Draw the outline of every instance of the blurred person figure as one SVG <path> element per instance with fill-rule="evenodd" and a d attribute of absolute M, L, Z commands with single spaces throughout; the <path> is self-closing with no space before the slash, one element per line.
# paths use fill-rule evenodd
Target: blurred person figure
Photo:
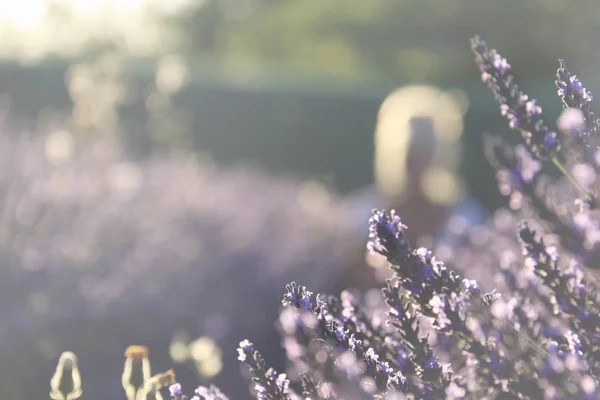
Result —
<path fill-rule="evenodd" d="M 375 185 L 352 197 L 353 208 L 359 213 L 361 221 L 368 218 L 372 208 L 394 209 L 408 228 L 406 236 L 411 243 L 430 247 L 437 236 L 444 235 L 443 224 L 455 210 L 462 213 L 467 204 L 472 204 L 472 200 L 466 199 L 464 184 L 458 173 L 461 156 L 461 139 L 463 127 L 463 117 L 468 107 L 468 100 L 461 91 L 443 91 L 434 87 L 417 85 L 401 88 L 391 93 L 383 102 L 378 113 L 374 137 L 375 146 L 374 163 Z M 387 276 L 387 264 L 380 262 L 379 257 L 367 255 L 367 263 L 376 268 L 377 279 L 371 270 L 364 267 L 364 263 L 354 264 L 351 275 L 355 286 L 362 288 L 373 287 L 380 280 Z M 480 215 L 476 212 L 469 215 Z"/>
<path fill-rule="evenodd" d="M 464 196 L 464 185 L 458 174 L 458 169 L 461 157 L 461 140 L 463 125 L 463 116 L 466 111 L 466 103 L 459 93 L 446 92 L 429 86 L 410 86 L 393 91 L 384 101 L 379 111 L 375 133 L 375 177 L 377 190 L 384 196 L 387 208 L 395 208 L 409 227 L 408 238 L 416 240 L 424 234 L 432 235 L 448 209 L 461 201 Z"/>

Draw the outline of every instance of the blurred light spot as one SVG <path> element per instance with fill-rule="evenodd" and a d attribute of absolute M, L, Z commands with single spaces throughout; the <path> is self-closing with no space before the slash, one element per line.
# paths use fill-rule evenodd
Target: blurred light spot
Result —
<path fill-rule="evenodd" d="M 585 118 L 583 112 L 578 108 L 568 108 L 562 112 L 557 121 L 557 127 L 564 133 L 573 135 L 578 133 L 577 131 L 585 130 Z"/>
<path fill-rule="evenodd" d="M 421 189 L 427 198 L 434 204 L 447 205 L 455 204 L 459 200 L 460 200 L 464 193 L 463 185 L 458 176 L 444 169 L 438 168 L 430 168 L 425 173 L 421 181 Z"/>
<path fill-rule="evenodd" d="M 52 133 L 46 138 L 45 145 L 45 153 L 48 160 L 51 164 L 56 165 L 69 161 L 72 157 L 74 152 L 74 139 L 72 134 L 65 130 L 60 130 Z"/>
<path fill-rule="evenodd" d="M 201 376 L 208 378 L 212 377 L 219 373 L 222 368 L 222 352 L 216 343 L 210 338 L 206 336 L 203 336 L 188 345 L 189 353 L 191 357 L 195 361 L 198 372 Z"/>
<path fill-rule="evenodd" d="M 336 361 L 339 366 L 351 379 L 357 377 L 360 372 L 359 368 L 360 364 L 357 359 L 355 354 L 350 351 L 344 351 L 338 358 Z"/>
<path fill-rule="evenodd" d="M 371 289 L 366 292 L 364 297 L 365 301 L 365 304 L 370 308 L 374 308 L 380 306 L 382 303 L 382 298 L 381 293 L 379 289 Z"/>
<path fill-rule="evenodd" d="M 291 310 L 286 308 L 280 313 L 279 317 L 279 321 L 281 328 L 285 333 L 289 335 L 294 333 L 295 331 L 298 318 L 296 316 Z"/>
<path fill-rule="evenodd" d="M 125 162 L 116 164 L 111 167 L 108 172 L 107 177 L 108 184 L 113 191 L 119 193 L 128 194 L 136 192 L 141 186 L 143 179 L 142 171 L 134 164 Z"/>
<path fill-rule="evenodd" d="M 328 357 L 328 356 L 327 352 L 323 350 L 320 350 L 315 353 L 315 361 L 318 363 L 323 364 L 327 361 Z"/>
<path fill-rule="evenodd" d="M 196 360 L 201 360 L 206 358 L 214 352 L 217 348 L 216 343 L 210 338 L 205 336 L 199 338 L 193 342 L 189 346 L 189 350 L 192 357 Z"/>
<path fill-rule="evenodd" d="M 596 180 L 596 174 L 592 166 L 588 164 L 576 164 L 573 168 L 573 174 L 575 179 L 583 186 L 587 188 L 592 187 Z"/>
<path fill-rule="evenodd" d="M 289 360 L 296 360 L 300 358 L 305 355 L 305 348 L 297 342 L 294 338 L 290 337 L 284 337 L 282 340 L 282 346 L 285 350 L 287 356 Z"/>
<path fill-rule="evenodd" d="M 187 344 L 183 341 L 178 340 L 174 340 L 170 345 L 169 349 L 169 353 L 172 360 L 177 363 L 182 363 L 186 361 L 189 357 L 189 353 Z"/>
<path fill-rule="evenodd" d="M 591 394 L 595 391 L 596 387 L 596 382 L 591 376 L 587 375 L 581 379 L 580 386 L 585 393 L 587 394 Z"/>
<path fill-rule="evenodd" d="M 171 55 L 162 58 L 159 63 L 156 74 L 156 87 L 161 93 L 168 94 L 172 94 L 177 92 L 185 85 L 187 78 L 187 68 L 181 56 Z"/>
<path fill-rule="evenodd" d="M 204 378 L 211 378 L 217 375 L 221 371 L 223 366 L 222 362 L 220 358 L 213 357 L 212 359 L 205 361 L 201 363 L 197 363 L 197 369 L 200 375 Z"/>
<path fill-rule="evenodd" d="M 454 255 L 454 251 L 452 247 L 447 244 L 443 243 L 439 244 L 438 244 L 435 250 L 436 258 L 443 261 L 449 259 Z"/>
<path fill-rule="evenodd" d="M 373 394 L 377 391 L 377 387 L 376 383 L 374 379 L 370 377 L 365 377 L 360 380 L 360 386 L 363 391 L 369 394 Z"/>
<path fill-rule="evenodd" d="M 19 1 L 5 1 L 0 8 L 0 22 L 9 23 L 14 24 L 17 28 L 24 29 L 31 28 L 40 22 L 43 18 L 46 11 L 48 0 L 21 0 Z"/>
<path fill-rule="evenodd" d="M 192 0 L 24 0 L 15 2 L 3 2 L 0 8 L 0 35 L 3 39 L 0 43 L 0 57 L 17 59 L 22 63 L 33 64 L 38 62 L 49 54 L 74 58 L 89 53 L 90 45 L 93 49 L 96 43 L 112 45 L 122 51 L 121 54 L 128 54 L 134 56 L 158 56 L 163 53 L 165 45 L 170 42 L 172 28 L 166 24 L 164 18 L 184 11 L 185 8 L 194 6 L 199 2 Z"/>
<path fill-rule="evenodd" d="M 469 226 L 469 222 L 467 217 L 459 214 L 454 214 L 456 215 L 451 216 L 448 222 L 448 228 L 450 232 L 454 235 L 461 236 L 466 233 Z"/>
<path fill-rule="evenodd" d="M 313 314 L 304 313 L 306 314 L 301 315 L 302 324 L 306 327 L 310 329 L 312 329 L 316 328 L 318 324 L 318 320 L 316 316 Z"/>

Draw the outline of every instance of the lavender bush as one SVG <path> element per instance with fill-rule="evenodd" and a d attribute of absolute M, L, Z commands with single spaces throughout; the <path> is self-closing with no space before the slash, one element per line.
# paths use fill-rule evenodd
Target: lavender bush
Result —
<path fill-rule="evenodd" d="M 485 152 L 497 172 L 500 192 L 509 198 L 509 208 L 499 210 L 483 225 L 456 230 L 452 248 L 442 241 L 434 245 L 433 251 L 423 248 L 414 249 L 405 238 L 406 226 L 394 211 L 374 210 L 369 222 L 369 252 L 386 259 L 394 273 L 381 290 L 358 293 L 348 289 L 337 296 L 321 294 L 314 296 L 309 288 L 291 282 L 281 298 L 282 308 L 278 324 L 288 362 L 285 372 L 269 368 L 258 349 L 247 339 L 238 344 L 239 361 L 247 367 L 252 381 L 251 391 L 257 399 L 320 399 L 343 398 L 438 399 L 598 399 L 598 379 L 600 372 L 600 306 L 596 271 L 600 266 L 600 216 L 597 209 L 597 174 L 600 168 L 599 125 L 591 107 L 592 95 L 561 59 L 555 84 L 565 110 L 558 119 L 556 132 L 542 118 L 542 108 L 519 89 L 511 73 L 511 65 L 495 50 L 491 49 L 477 36 L 470 42 L 484 82 L 491 88 L 511 129 L 519 131 L 525 143 L 514 147 L 497 136 L 485 136 Z M 123 381 L 129 399 L 162 398 L 160 389 L 168 386 L 171 399 L 188 400 L 172 371 L 150 376 L 147 349 L 134 347 L 126 352 L 126 366 Z M 74 354 L 64 353 L 52 383 L 53 398 L 73 399 L 81 395 L 81 382 Z M 219 388 L 199 387 L 191 399 L 227 399 Z M 129 384 L 134 361 L 138 370 L 137 384 Z M 444 254 L 442 263 L 434 253 Z M 462 222 L 450 219 L 451 226 Z"/>
<path fill-rule="evenodd" d="M 80 358 L 85 395 L 95 398 L 118 398 L 122 388 L 111 383 L 119 380 L 121 352 L 106 352 L 112 346 L 123 349 L 134 341 L 151 347 L 153 367 L 166 369 L 173 364 L 183 385 L 210 380 L 219 384 L 228 383 L 228 394 L 235 396 L 248 393 L 242 377 L 232 382 L 227 376 L 240 376 L 235 347 L 240 340 L 239 331 L 251 336 L 262 349 L 279 338 L 272 325 L 278 314 L 278 296 L 289 279 L 301 280 L 324 290 L 344 280 L 346 263 L 341 260 L 359 243 L 357 225 L 345 200 L 315 183 L 268 176 L 259 170 L 239 168 L 223 170 L 193 155 L 158 155 L 134 162 L 108 137 L 79 138 L 61 130 L 27 134 L 8 122 L 0 125 L 0 256 L 2 267 L 0 290 L 0 399 L 43 398 L 47 395 L 47 375 L 64 349 L 73 351 Z M 284 365 L 283 350 L 276 346 L 264 353 L 272 363 Z M 183 356 L 171 358 L 171 345 L 183 350 Z M 238 299 L 247 299 L 245 307 L 239 307 Z M 23 384 L 42 381 L 42 385 Z"/>

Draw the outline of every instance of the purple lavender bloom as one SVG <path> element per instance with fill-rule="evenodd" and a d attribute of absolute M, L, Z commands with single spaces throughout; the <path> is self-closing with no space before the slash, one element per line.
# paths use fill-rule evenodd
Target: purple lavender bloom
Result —
<path fill-rule="evenodd" d="M 229 400 L 229 398 L 223 394 L 219 388 L 213 384 L 208 387 L 200 386 L 196 388 L 194 396 L 189 400 Z M 183 394 L 182 384 L 176 383 L 169 386 L 169 392 L 172 400 L 187 400 L 190 398 Z"/>
<path fill-rule="evenodd" d="M 183 393 L 182 389 L 182 385 L 179 383 L 175 383 L 169 386 L 169 392 L 172 399 L 173 400 L 183 400 L 187 399 Z"/>
<path fill-rule="evenodd" d="M 337 346 L 341 346 L 340 351 L 349 350 L 364 362 L 366 372 L 373 380 L 379 394 L 386 393 L 390 390 L 404 392 L 408 391 L 407 380 L 401 372 L 390 366 L 388 359 L 380 360 L 380 355 L 376 353 L 373 347 L 367 346 L 374 340 L 383 340 L 372 338 L 377 333 L 373 330 L 370 321 L 363 320 L 364 316 L 360 317 L 361 321 L 351 315 L 352 311 L 344 307 L 342 302 L 332 296 L 317 295 L 314 303 L 307 307 L 303 307 L 297 302 L 292 302 L 287 299 L 295 296 L 291 293 L 298 291 L 298 287 L 294 282 L 287 286 L 288 292 L 283 296 L 282 305 L 304 311 L 309 310 L 317 316 L 322 338 L 332 339 Z M 389 358 L 394 358 L 395 354 L 391 353 Z"/>
<path fill-rule="evenodd" d="M 533 154 L 540 159 L 551 158 L 560 150 L 560 142 L 555 132 L 548 129 L 541 118 L 541 108 L 534 99 L 529 99 L 517 86 L 514 81 L 509 64 L 494 49 L 490 50 L 482 39 L 476 35 L 471 41 L 471 47 L 476 57 L 476 61 L 482 74 L 482 80 L 487 83 L 500 104 L 501 114 L 507 118 L 511 128 L 520 130 L 524 139 Z"/>
<path fill-rule="evenodd" d="M 514 149 L 498 137 L 486 135 L 484 139 L 486 155 L 490 163 L 498 170 L 497 177 L 501 194 L 509 196 L 510 202 L 510 208 L 537 215 L 538 219 L 548 225 L 549 229 L 560 238 L 564 247 L 571 252 L 575 254 L 590 267 L 600 252 L 598 226 L 595 219 L 590 214 L 590 206 L 589 201 L 594 201 L 593 196 L 577 200 L 569 206 L 574 210 L 568 214 L 560 209 L 566 206 L 557 201 L 554 193 L 564 192 L 569 193 L 571 181 L 562 182 L 560 189 L 548 183 L 548 179 L 540 174 L 541 166 L 540 162 L 534 159 L 526 148 L 518 146 Z M 584 180 L 592 181 L 595 176 L 593 169 L 587 164 L 578 163 L 573 166 L 573 170 Z M 573 204 L 579 204 L 578 209 L 573 209 Z"/>
<path fill-rule="evenodd" d="M 436 356 L 434 355 L 426 337 L 424 338 L 419 337 L 419 316 L 418 307 L 408 302 L 406 297 L 397 294 L 396 289 L 389 280 L 386 287 L 383 291 L 386 300 L 390 307 L 389 316 L 389 322 L 397 328 L 398 332 L 410 350 L 409 358 L 417 376 L 427 383 L 429 390 L 439 394 L 444 393 L 452 381 L 452 370 L 449 368 L 442 368 Z"/>
<path fill-rule="evenodd" d="M 285 286 L 287 291 L 284 296 L 282 300 L 282 305 L 286 307 L 291 306 L 308 311 L 311 311 L 311 297 L 313 293 L 308 290 L 305 286 L 299 286 L 294 282 L 293 282 Z"/>
<path fill-rule="evenodd" d="M 594 113 L 591 109 L 591 101 L 594 99 L 592 93 L 585 88 L 582 83 L 576 75 L 571 74 L 566 65 L 565 60 L 559 60 L 560 65 L 557 71 L 557 79 L 555 82 L 558 89 L 558 94 L 561 99 L 565 109 L 580 109 L 585 123 L 585 127 L 578 127 L 577 132 L 580 140 L 589 145 L 587 137 L 591 135 L 597 135 L 600 125 L 600 121 L 596 118 Z"/>
<path fill-rule="evenodd" d="M 219 388 L 214 385 L 210 385 L 208 388 L 203 386 L 198 387 L 195 391 L 195 395 L 193 396 L 191 400 L 229 400 L 228 397 L 223 394 Z"/>
<path fill-rule="evenodd" d="M 266 364 L 260 353 L 254 349 L 253 344 L 247 340 L 240 341 L 238 349 L 238 359 L 248 367 L 252 376 L 252 380 L 255 384 L 254 388 L 258 400 L 288 400 L 292 398 L 292 392 L 289 387 L 289 381 L 284 374 L 279 374 L 272 368 L 267 369 Z"/>
<path fill-rule="evenodd" d="M 402 222 L 399 216 L 392 210 L 389 214 L 384 210 L 373 210 L 373 214 L 369 221 L 369 241 L 366 248 L 372 253 L 378 253 L 398 263 L 407 257 L 410 250 L 410 247 L 407 241 L 403 239 L 403 234 L 407 227 Z"/>
<path fill-rule="evenodd" d="M 367 247 L 371 252 L 376 252 L 386 257 L 390 263 L 400 286 L 412 293 L 412 297 L 421 305 L 423 313 L 427 314 L 431 312 L 430 300 L 437 294 L 448 294 L 454 292 L 459 293 L 468 298 L 472 296 L 480 297 L 479 290 L 474 290 L 476 282 L 463 283 L 463 279 L 457 274 L 449 269 L 441 262 L 436 259 L 431 252 L 424 248 L 413 250 L 408 242 L 404 240 L 402 234 L 406 226 L 402 224 L 400 219 L 393 210 L 389 213 L 384 210 L 374 210 L 373 215 L 369 221 L 370 241 Z"/>
<path fill-rule="evenodd" d="M 307 373 L 302 373 L 301 376 L 302 394 L 305 400 L 324 400 L 328 397 L 324 397 L 319 394 L 319 390 L 315 381 L 311 375 Z"/>
<path fill-rule="evenodd" d="M 557 311 L 565 314 L 570 326 L 574 331 L 569 333 L 569 347 L 578 352 L 582 352 L 584 357 L 589 364 L 593 374 L 597 375 L 600 371 L 600 354 L 597 350 L 600 345 L 600 310 L 596 304 L 596 297 L 593 289 L 588 291 L 586 281 L 575 265 L 571 265 L 569 269 L 562 269 L 558 267 L 559 259 L 558 253 L 555 247 L 545 245 L 542 239 L 537 238 L 534 230 L 530 229 L 527 223 L 522 223 L 519 231 L 519 235 L 527 261 L 534 269 L 535 274 L 542 280 L 544 284 L 552 290 L 552 300 L 557 306 Z"/>

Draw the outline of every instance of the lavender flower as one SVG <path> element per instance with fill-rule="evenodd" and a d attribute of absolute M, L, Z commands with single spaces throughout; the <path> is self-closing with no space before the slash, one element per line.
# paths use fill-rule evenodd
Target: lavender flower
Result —
<path fill-rule="evenodd" d="M 172 400 L 229 400 L 228 397 L 223 394 L 217 386 L 211 385 L 208 388 L 203 386 L 199 386 L 195 391 L 195 395 L 191 399 L 187 396 L 183 394 L 182 384 L 178 383 L 173 383 L 169 388 L 169 392 Z"/>
<path fill-rule="evenodd" d="M 191 400 L 229 400 L 228 397 L 223 394 L 219 388 L 211 384 L 208 388 L 203 386 L 198 387 L 195 391 L 195 396 L 193 396 Z"/>
<path fill-rule="evenodd" d="M 376 353 L 374 349 L 367 345 L 382 342 L 382 337 L 378 340 L 373 337 L 378 334 L 373 328 L 369 321 L 364 320 L 365 316 L 358 312 L 359 317 L 353 315 L 355 311 L 348 308 L 342 308 L 339 300 L 332 296 L 326 296 L 318 295 L 308 308 L 317 318 L 322 337 L 333 341 L 342 351 L 349 350 L 362 360 L 367 374 L 372 378 L 377 389 L 377 393 L 384 394 L 391 390 L 406 392 L 407 388 L 407 381 L 401 372 L 390 366 L 390 358 L 380 359 L 380 354 Z M 298 291 L 298 287 L 294 282 L 287 286 L 289 292 L 284 295 L 282 302 L 283 306 L 292 307 L 305 311 L 307 308 L 299 308 L 297 303 L 291 302 L 287 299 L 296 296 L 292 293 Z M 300 292 L 309 293 L 305 288 L 300 287 Z"/>
<path fill-rule="evenodd" d="M 256 392 L 258 400 L 286 400 L 291 399 L 292 392 L 290 391 L 289 382 L 285 374 L 279 374 L 272 368 L 267 369 L 266 364 L 259 352 L 255 350 L 252 343 L 247 340 L 243 340 L 238 347 L 238 359 L 248 367 L 252 376 L 252 379 L 255 384 L 254 389 Z"/>
<path fill-rule="evenodd" d="M 600 344 L 600 309 L 594 304 L 597 300 L 595 291 L 593 287 L 588 288 L 588 284 L 576 265 L 571 265 L 568 269 L 562 270 L 558 267 L 559 256 L 555 247 L 545 246 L 542 239 L 537 239 L 535 232 L 524 222 L 519 229 L 519 235 L 528 264 L 534 268 L 535 273 L 552 291 L 552 301 L 556 306 L 556 313 L 565 313 L 569 322 L 569 326 L 578 333 L 569 332 L 570 347 L 581 353 L 588 362 L 594 375 L 598 375 L 600 371 L 600 353 L 596 350 Z"/>
<path fill-rule="evenodd" d="M 555 132 L 548 129 L 541 118 L 541 108 L 534 99 L 529 99 L 518 87 L 514 82 L 514 77 L 510 74 L 511 70 L 510 64 L 494 49 L 490 50 L 482 39 L 476 35 L 471 42 L 471 47 L 476 56 L 476 60 L 482 75 L 482 80 L 488 84 L 500 105 L 501 113 L 508 119 L 510 128 L 521 130 L 522 135 L 533 154 L 542 159 L 553 157 L 560 149 L 560 142 Z"/>
<path fill-rule="evenodd" d="M 577 76 L 571 74 L 566 65 L 565 60 L 559 60 L 560 66 L 557 71 L 557 79 L 555 82 L 558 89 L 558 94 L 561 99 L 565 109 L 571 109 L 580 110 L 584 126 L 579 126 L 572 130 L 576 131 L 581 141 L 588 142 L 587 137 L 591 135 L 596 136 L 600 127 L 600 122 L 596 117 L 590 106 L 593 99 L 592 93 L 585 88 Z"/>
<path fill-rule="evenodd" d="M 183 400 L 184 396 L 182 391 L 182 387 L 180 383 L 175 383 L 170 386 L 169 387 L 169 392 L 173 400 Z"/>
<path fill-rule="evenodd" d="M 408 242 L 403 239 L 403 232 L 407 228 L 393 210 L 389 214 L 384 210 L 374 210 L 369 222 L 370 241 L 367 245 L 369 251 L 378 253 L 386 257 L 395 273 L 400 286 L 409 292 L 412 298 L 416 300 L 422 308 L 422 312 L 428 313 L 431 309 L 430 302 L 434 296 L 440 294 L 444 295 L 455 292 L 467 298 L 477 297 L 481 294 L 475 281 L 465 281 L 457 274 L 446 268 L 444 264 L 436 259 L 431 252 L 424 248 L 413 251 Z"/>

